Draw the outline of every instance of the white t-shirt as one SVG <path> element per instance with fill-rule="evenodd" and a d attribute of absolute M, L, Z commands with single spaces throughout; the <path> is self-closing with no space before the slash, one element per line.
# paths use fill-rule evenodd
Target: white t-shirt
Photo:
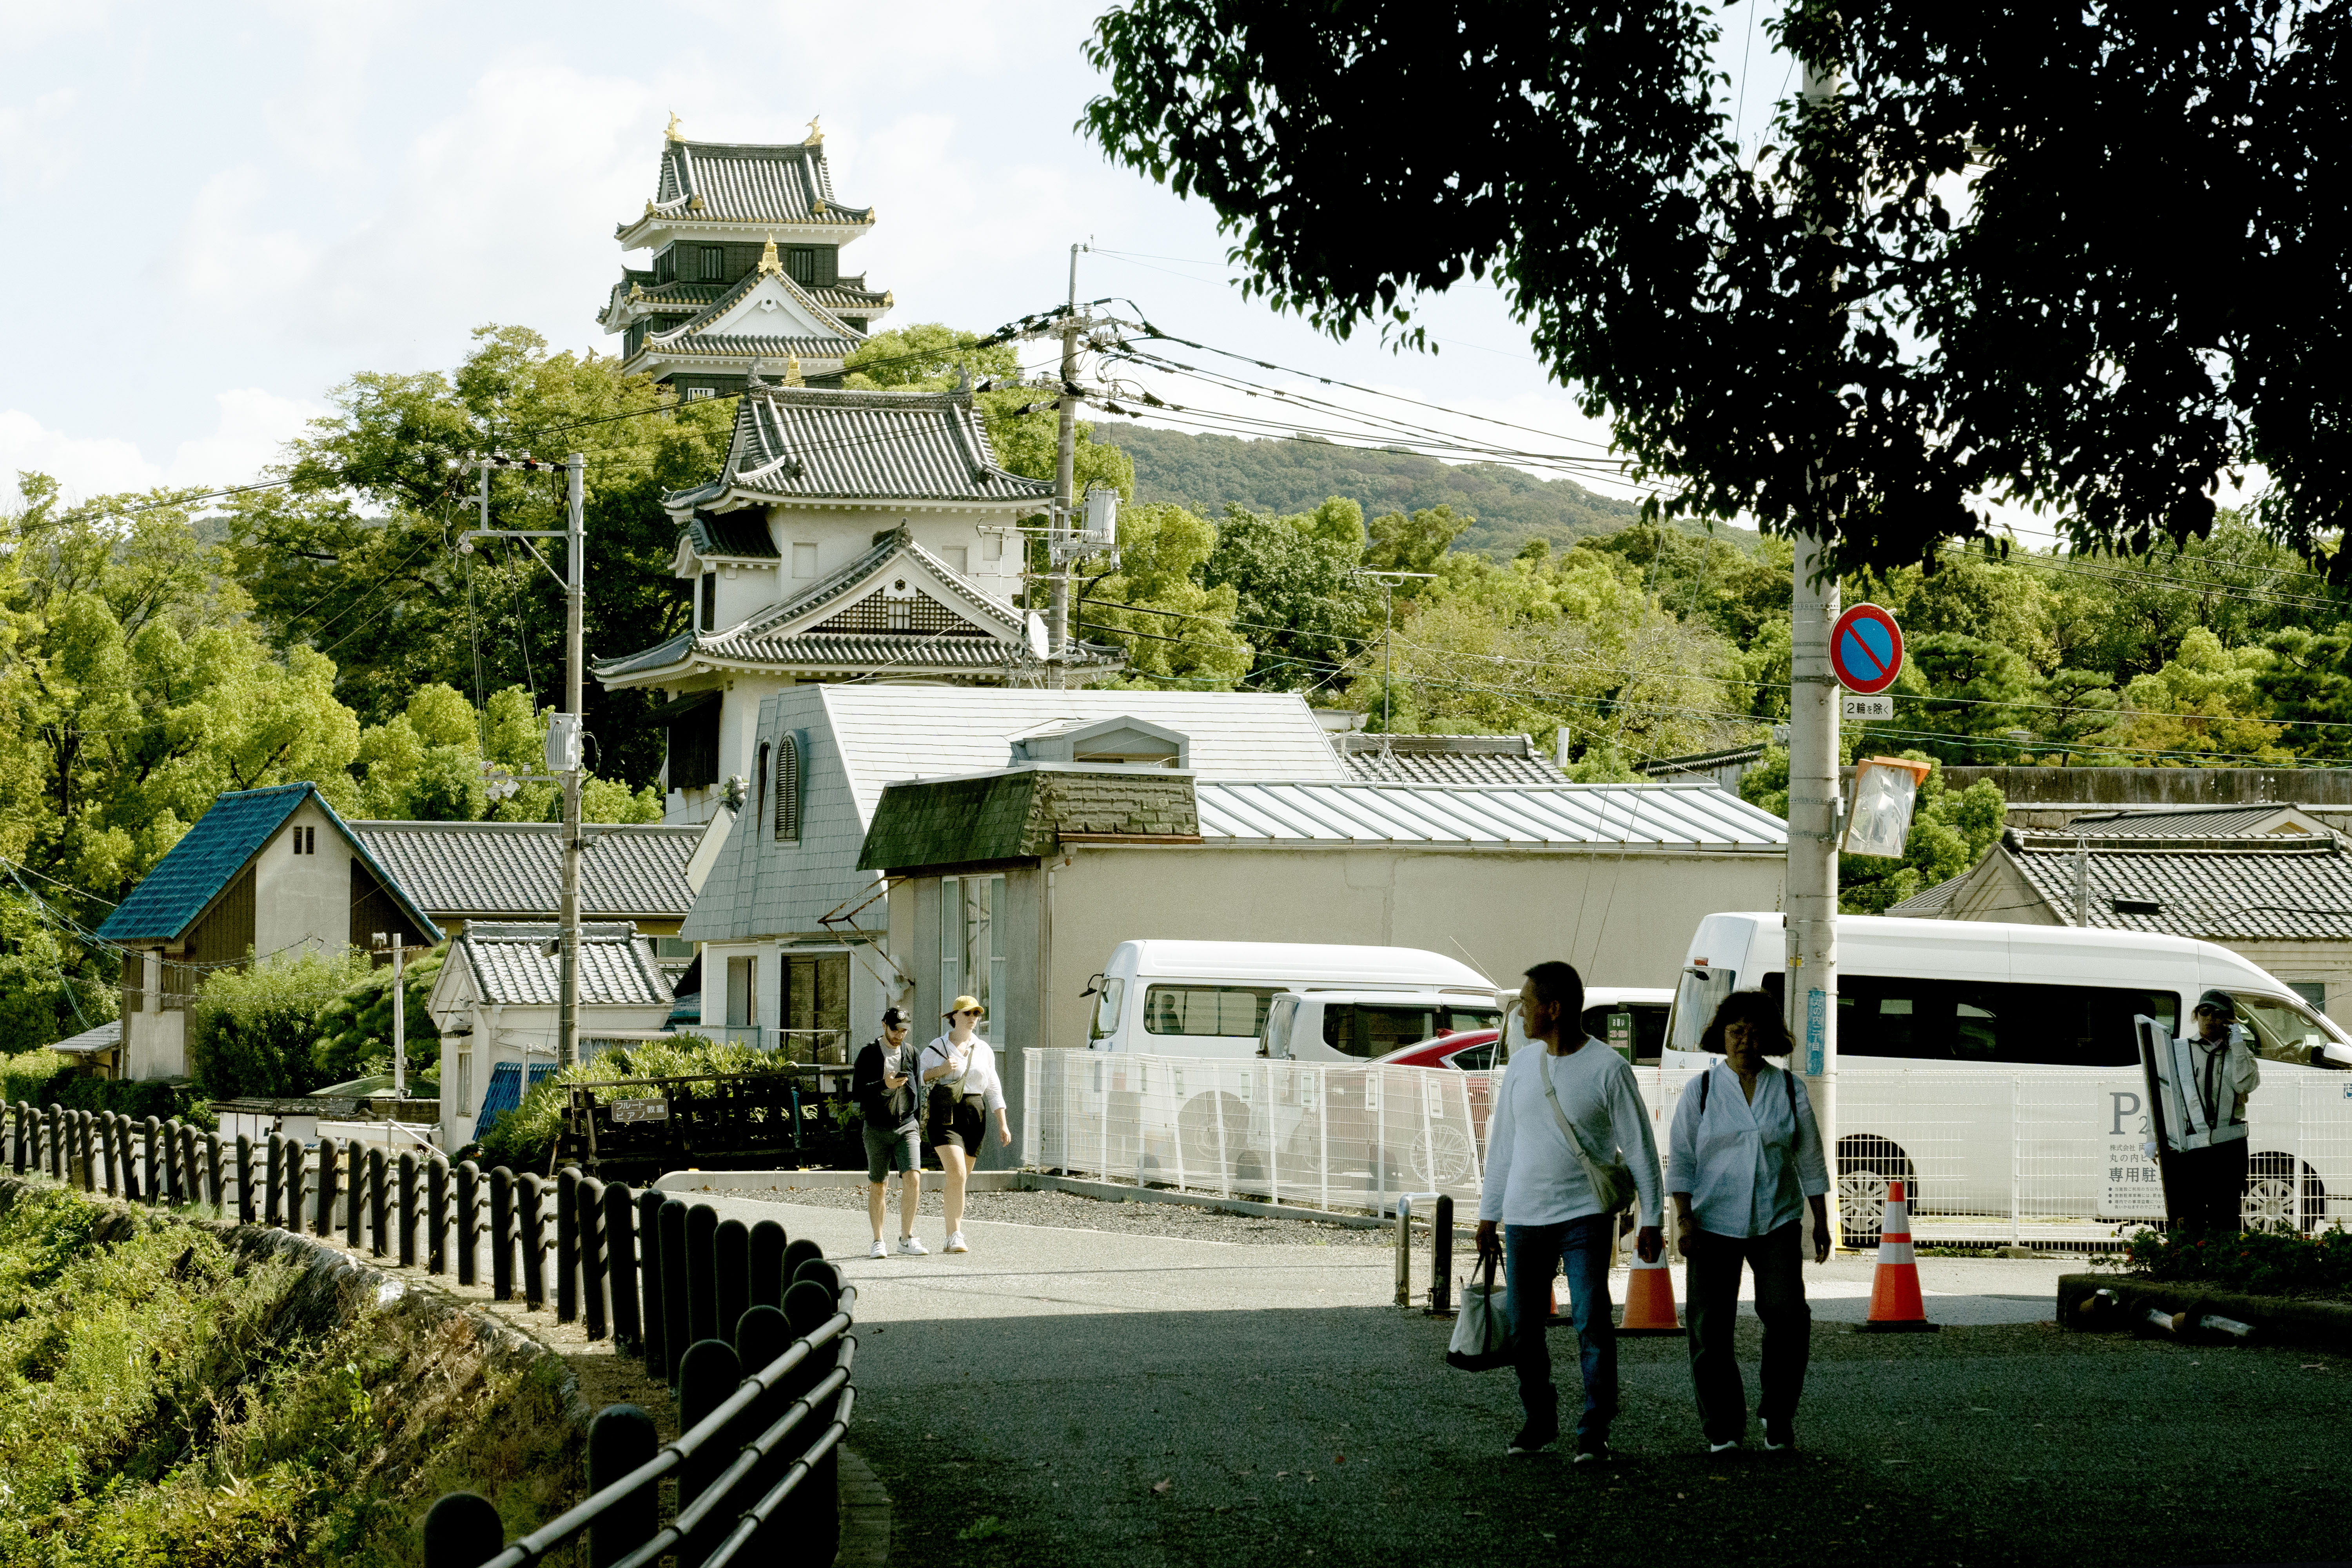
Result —
<path fill-rule="evenodd" d="M 957 1097 L 982 1096 L 984 1110 L 1002 1110 L 1005 1104 L 1000 1080 L 994 1068 L 992 1047 L 977 1034 L 962 1047 L 965 1060 L 962 1072 L 929 1081 L 933 1084 L 945 1084 Z M 944 1063 L 951 1063 L 959 1051 L 945 1035 L 926 1045 L 919 1059 L 918 1077 L 924 1075 Z"/>
<path fill-rule="evenodd" d="M 1540 1041 L 1530 1041 L 1515 1054 L 1501 1075 L 1488 1124 L 1488 1146 L 1478 1218 L 1513 1225 L 1554 1225 L 1601 1212 L 1582 1164 L 1571 1151 L 1544 1092 L 1547 1068 L 1564 1116 L 1583 1134 L 1584 1147 L 1602 1158 L 1622 1157 L 1631 1168 L 1637 1188 L 1638 1224 L 1659 1224 L 1662 1199 L 1654 1137 L 1631 1065 L 1603 1043 L 1589 1038 L 1580 1048 L 1564 1057 L 1548 1057 Z"/>

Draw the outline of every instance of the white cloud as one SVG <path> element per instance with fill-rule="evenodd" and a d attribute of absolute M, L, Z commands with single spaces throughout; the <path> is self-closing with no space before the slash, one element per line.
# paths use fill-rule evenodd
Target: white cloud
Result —
<path fill-rule="evenodd" d="M 75 165 L 77 151 L 69 124 L 79 96 L 69 87 L 60 87 L 44 94 L 26 105 L 0 107 L 0 192 L 15 196 L 57 189 Z"/>
<path fill-rule="evenodd" d="M 210 434 L 181 441 L 166 461 L 154 461 L 131 441 L 121 437 L 79 436 L 49 427 L 20 409 L 0 410 L 0 469 L 13 492 L 13 476 L 19 471 L 41 472 L 56 478 L 71 498 L 171 487 L 222 488 L 248 481 L 278 457 L 285 442 L 303 433 L 309 420 L 327 411 L 319 405 L 281 397 L 256 387 L 215 394 L 215 426 Z"/>

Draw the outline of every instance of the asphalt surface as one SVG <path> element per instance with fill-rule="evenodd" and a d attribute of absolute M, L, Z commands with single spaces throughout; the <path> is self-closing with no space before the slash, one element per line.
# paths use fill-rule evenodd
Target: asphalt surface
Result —
<path fill-rule="evenodd" d="M 1870 1262 L 1843 1259 L 1807 1272 L 1818 1315 L 1798 1454 L 1709 1459 L 1699 1440 L 1681 1341 L 1623 1341 L 1616 1462 L 1596 1472 L 1556 1458 L 1505 1459 L 1518 1408 L 1509 1373 L 1461 1374 L 1442 1364 L 1447 1325 L 1393 1307 L 1391 1256 L 1366 1246 L 1282 1244 L 1003 1222 L 975 1194 L 967 1255 L 940 1255 L 937 1219 L 922 1224 L 929 1258 L 867 1260 L 865 1216 L 846 1208 L 720 1198 L 721 1212 L 781 1220 L 823 1245 L 860 1289 L 856 1447 L 896 1499 L 895 1563 L 928 1565 L 1492 1563 L 1780 1563 L 2138 1564 L 2320 1562 L 2352 1553 L 2352 1364 L 2337 1357 L 2264 1349 L 2200 1350 L 2062 1332 L 2046 1321 L 2059 1260 L 1921 1259 L 1935 1335 L 1859 1335 Z M 1573 1399 L 1572 1336 L 1553 1338 L 1562 1389 Z M 1742 1329 L 1751 1377 L 1757 1329 Z"/>

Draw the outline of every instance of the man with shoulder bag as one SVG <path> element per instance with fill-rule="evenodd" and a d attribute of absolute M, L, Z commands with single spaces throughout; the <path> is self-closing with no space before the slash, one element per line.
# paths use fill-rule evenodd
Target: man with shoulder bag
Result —
<path fill-rule="evenodd" d="M 1607 1280 L 1612 1239 L 1623 1209 L 1638 1205 L 1637 1251 L 1646 1264 L 1663 1256 L 1660 1169 L 1654 1135 L 1630 1063 L 1580 1029 L 1584 987 L 1573 966 L 1554 960 L 1528 970 L 1520 1002 L 1528 1044 L 1505 1067 L 1495 1095 L 1475 1244 L 1481 1262 L 1503 1259 L 1525 1422 L 1507 1449 L 1512 1456 L 1539 1453 L 1558 1439 L 1559 1421 L 1547 1331 L 1552 1279 L 1565 1266 L 1572 1321 L 1580 1342 L 1584 1398 L 1574 1463 L 1606 1461 L 1609 1426 L 1618 1406 L 1617 1347 Z"/>
<path fill-rule="evenodd" d="M 884 1237 L 889 1174 L 895 1170 L 902 1174 L 900 1254 L 924 1256 L 927 1251 L 914 1234 L 919 1201 L 920 1168 L 920 1108 L 915 1087 L 915 1054 L 908 1045 L 908 1026 L 900 1010 L 893 1006 L 883 1013 L 883 1035 L 862 1048 L 853 1066 L 852 1096 L 863 1120 L 863 1140 L 868 1161 L 868 1210 L 873 1234 L 871 1258 L 887 1257 Z"/>

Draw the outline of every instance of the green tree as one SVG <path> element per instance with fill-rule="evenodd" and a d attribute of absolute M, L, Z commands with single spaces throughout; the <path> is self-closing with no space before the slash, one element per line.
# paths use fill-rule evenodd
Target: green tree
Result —
<path fill-rule="evenodd" d="M 2110 732 L 2111 744 L 2137 754 L 2127 759 L 2143 765 L 2196 765 L 2209 753 L 2222 763 L 2287 762 L 2291 754 L 2278 742 L 2283 727 L 2268 721 L 2263 682 L 2275 656 L 2262 647 L 2226 648 L 2214 632 L 2197 626 L 2183 638 L 2178 656 L 2154 673 L 2136 677 L 2122 689 L 2118 719 Z"/>
<path fill-rule="evenodd" d="M 1846 914 L 1875 914 L 1970 869 L 2000 838 L 2005 827 L 2006 798 L 1990 779 L 1982 779 L 1958 792 L 1946 785 L 1941 762 L 1916 750 L 1898 753 L 1907 759 L 1934 764 L 1916 795 L 1912 824 L 1901 859 L 1840 854 L 1840 908 Z M 1744 799 L 1785 819 L 1788 813 L 1788 752 L 1774 745 L 1742 777 L 1738 791 Z"/>
<path fill-rule="evenodd" d="M 2325 630 L 2295 626 L 2272 634 L 2263 644 L 2272 659 L 2257 679 L 2271 714 L 2284 724 L 2278 742 L 2303 756 L 2340 763 L 2352 758 L 2352 622 L 2337 622 Z"/>
<path fill-rule="evenodd" d="M 1234 627 L 1254 647 L 1255 658 L 1241 684 L 1254 689 L 1287 690 L 1315 688 L 1353 658 L 1376 619 L 1378 597 L 1355 573 L 1364 548 L 1360 507 L 1343 498 L 1332 498 L 1312 513 L 1276 517 L 1231 506 L 1216 528 L 1216 544 L 1201 569 L 1204 587 L 1234 595 Z"/>
<path fill-rule="evenodd" d="M 310 1062 L 326 1084 L 390 1072 L 392 1062 L 392 974 L 389 963 L 375 964 L 338 995 L 325 1001 L 316 1012 Z M 411 953 L 404 960 L 404 1032 L 406 1063 L 412 1084 L 418 1076 L 438 1073 L 439 1035 L 426 1005 L 446 953 L 446 946 Z"/>
<path fill-rule="evenodd" d="M 1169 685 L 1198 689 L 1229 689 L 1248 672 L 1255 654 L 1250 641 L 1232 627 L 1238 595 L 1231 584 L 1211 589 L 1197 580 L 1217 544 L 1216 525 L 1178 506 L 1160 503 L 1123 508 L 1118 519 L 1119 566 L 1117 572 L 1083 584 L 1076 601 L 1076 634 L 1122 647 L 1129 661 L 1120 684 L 1146 687 Z"/>
<path fill-rule="evenodd" d="M 278 1098 L 304 1094 L 334 1079 L 320 1067 L 315 1048 L 320 1013 L 373 974 L 369 958 L 353 949 L 320 952 L 305 949 L 273 956 L 251 966 L 212 971 L 200 983 L 188 1021 L 189 1072 L 202 1093 L 214 1100 L 249 1096 Z"/>
<path fill-rule="evenodd" d="M 1443 504 L 1412 512 L 1391 511 L 1372 520 L 1366 529 L 1369 542 L 1362 554 L 1363 565 L 1377 570 L 1407 573 L 1432 573 L 1460 535 L 1477 521 L 1472 514 L 1456 514 L 1450 506 Z M 1409 576 L 1394 584 L 1398 597 L 1417 598 L 1424 586 L 1421 581 Z"/>

